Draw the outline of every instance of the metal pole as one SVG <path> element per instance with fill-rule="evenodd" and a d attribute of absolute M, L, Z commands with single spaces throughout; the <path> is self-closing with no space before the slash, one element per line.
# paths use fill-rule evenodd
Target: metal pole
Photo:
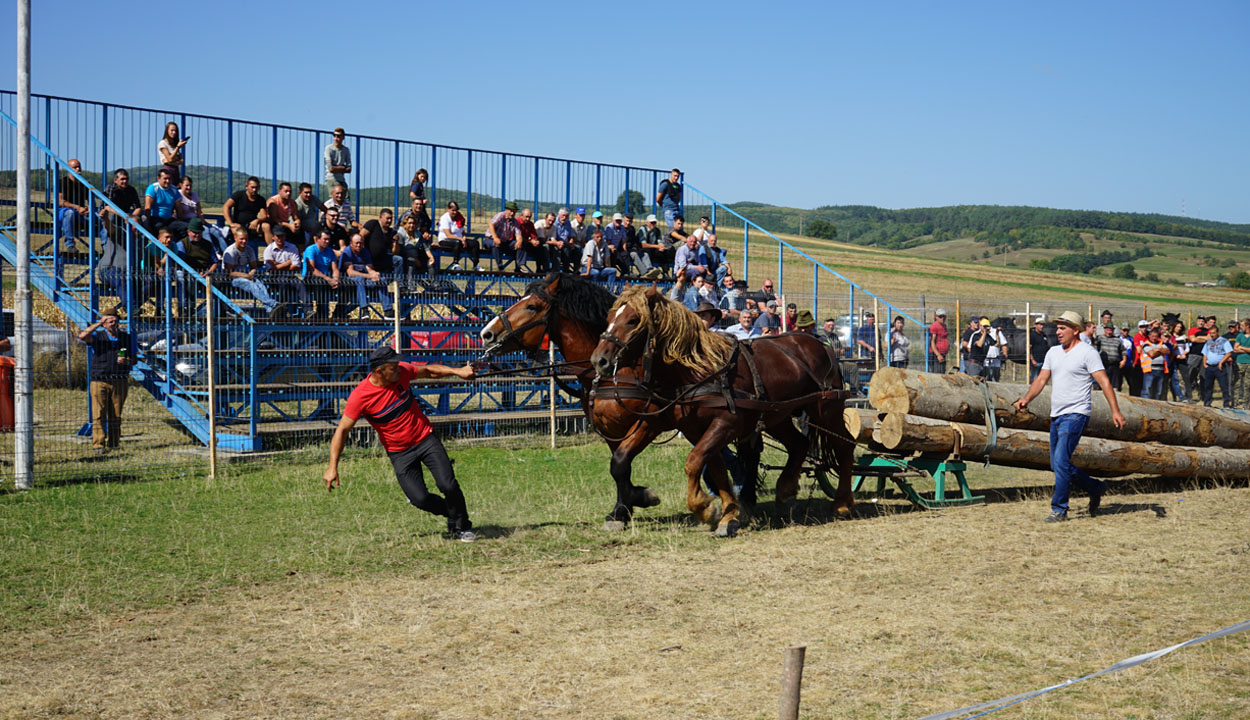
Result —
<path fill-rule="evenodd" d="M 206 324 L 206 360 L 208 376 L 207 411 L 209 427 L 209 478 L 217 478 L 217 439 L 215 409 L 216 376 L 215 371 L 215 351 L 214 308 L 211 279 L 206 277 L 204 283 L 206 294 L 205 312 Z"/>
<path fill-rule="evenodd" d="M 1025 364 L 1029 371 L 1027 377 L 1030 384 L 1032 380 L 1031 339 L 1032 320 L 1031 309 L 1031 303 L 1026 301 L 1025 321 L 1027 325 L 1026 335 Z"/>
<path fill-rule="evenodd" d="M 393 329 L 394 333 L 393 344 L 393 349 L 397 352 L 401 352 L 400 342 L 401 326 L 400 303 L 400 292 L 399 281 L 392 282 L 393 294 L 394 322 Z"/>
<path fill-rule="evenodd" d="M 17 136 L 16 140 L 17 208 L 17 242 L 15 302 L 15 424 L 15 487 L 19 490 L 31 489 L 33 473 L 33 381 L 32 302 L 30 287 L 30 129 L 30 0 L 17 0 Z"/>
<path fill-rule="evenodd" d="M 955 334 L 956 360 L 956 366 L 961 372 L 963 368 L 962 359 L 962 341 L 963 327 L 961 313 L 960 300 L 956 297 L 955 306 L 955 326 L 956 330 Z"/>
<path fill-rule="evenodd" d="M 550 447 L 555 450 L 556 444 L 556 392 L 555 375 L 553 372 L 549 379 L 550 419 Z M 554 366 L 555 354 L 555 344 L 549 340 L 549 364 Z"/>

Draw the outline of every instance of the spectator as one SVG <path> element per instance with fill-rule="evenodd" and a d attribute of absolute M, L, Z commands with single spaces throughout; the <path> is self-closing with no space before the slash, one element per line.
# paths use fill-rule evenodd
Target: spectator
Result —
<path fill-rule="evenodd" d="M 79 228 L 79 221 L 87 216 L 91 203 L 90 194 L 86 186 L 70 173 L 65 173 L 60 180 L 58 188 L 58 205 L 56 217 L 67 252 L 75 254 Z M 78 159 L 72 157 L 67 164 L 70 170 L 81 175 L 82 169 Z"/>
<path fill-rule="evenodd" d="M 859 357 L 869 359 L 876 357 L 878 341 L 877 332 L 875 325 L 875 315 L 870 312 L 864 312 L 864 321 L 857 332 L 856 339 L 856 345 Z"/>
<path fill-rule="evenodd" d="M 791 302 L 786 305 L 786 310 L 782 325 L 782 330 L 788 332 L 794 330 L 796 326 L 798 311 L 796 303 Z"/>
<path fill-rule="evenodd" d="M 290 303 L 292 296 L 298 299 L 300 309 L 305 317 L 313 312 L 306 286 L 303 281 L 302 262 L 299 247 L 287 241 L 289 233 L 285 226 L 280 225 L 274 231 L 274 242 L 265 249 L 263 256 L 266 275 L 271 287 L 275 288 L 279 301 L 284 304 Z"/>
<path fill-rule="evenodd" d="M 1080 342 L 1093 347 L 1095 338 L 1095 324 L 1091 321 L 1086 321 L 1085 326 L 1078 338 Z"/>
<path fill-rule="evenodd" d="M 732 275 L 727 275 L 722 282 L 722 290 L 719 303 L 723 315 L 732 320 L 737 320 L 742 311 L 746 308 L 746 301 L 744 289 L 738 286 Z"/>
<path fill-rule="evenodd" d="M 178 187 L 178 196 L 175 203 L 175 216 L 178 221 L 188 222 L 194 218 L 203 218 L 204 214 L 199 196 L 193 189 L 193 180 L 188 176 L 183 176 Z"/>
<path fill-rule="evenodd" d="M 692 282 L 693 288 L 697 294 L 700 302 L 708 302 L 714 305 L 718 305 L 720 299 L 715 287 L 706 277 L 698 276 Z"/>
<path fill-rule="evenodd" d="M 1185 324 L 1179 321 L 1162 330 L 1161 339 L 1170 346 L 1171 356 L 1169 363 L 1169 378 L 1172 395 L 1172 399 L 1179 402 L 1189 402 L 1189 397 L 1182 387 L 1183 368 L 1186 366 L 1190 343 L 1185 331 Z"/>
<path fill-rule="evenodd" d="M 338 208 L 327 208 L 324 218 L 323 229 L 329 233 L 331 238 L 333 248 L 340 252 L 349 246 L 351 234 L 350 230 L 339 222 L 340 217 Z"/>
<path fill-rule="evenodd" d="M 761 335 L 770 334 L 776 334 L 780 331 L 781 323 L 777 316 L 778 302 L 773 299 L 766 302 L 764 308 L 756 318 L 755 325 L 760 331 Z M 681 276 L 677 279 L 681 282 Z"/>
<path fill-rule="evenodd" d="M 1098 352 L 1104 368 L 1108 374 L 1108 378 L 1113 388 L 1119 387 L 1121 380 L 1121 372 L 1124 365 L 1124 347 L 1116 333 L 1114 325 L 1108 324 L 1103 327 L 1104 334 L 1096 339 L 1093 346 Z"/>
<path fill-rule="evenodd" d="M 687 244 L 688 233 L 684 231 L 684 218 L 680 216 L 676 216 L 668 226 L 668 231 L 667 238 L 672 247 L 678 251 Z"/>
<path fill-rule="evenodd" d="M 328 191 L 332 194 L 335 185 L 347 189 L 347 183 L 346 175 L 352 171 L 352 162 L 350 149 L 344 144 L 345 132 L 341 127 L 334 130 L 332 136 L 332 143 L 326 146 L 323 152 L 323 159 L 325 170 L 325 181 Z M 353 225 L 354 217 L 350 219 L 344 214 L 343 221 Z"/>
<path fill-rule="evenodd" d="M 656 202 L 660 203 L 666 224 L 671 229 L 675 228 L 675 221 L 681 214 L 683 194 L 683 186 L 681 182 L 681 171 L 675 167 L 671 172 L 669 178 L 661 182 L 657 189 Z"/>
<path fill-rule="evenodd" d="M 1029 382 L 1031 383 L 1039 374 L 1050 346 L 1049 340 L 1044 333 L 1044 321 L 1041 316 L 1037 316 L 1030 332 L 1029 342 L 1030 346 L 1029 371 Z"/>
<path fill-rule="evenodd" d="M 929 327 L 929 371 L 941 374 L 946 372 L 946 357 L 949 350 L 949 334 L 945 324 L 947 315 L 945 309 L 938 308 L 935 314 L 935 320 Z"/>
<path fill-rule="evenodd" d="M 1139 348 L 1139 362 L 1143 378 L 1141 397 L 1154 400 L 1159 399 L 1162 394 L 1170 350 L 1160 339 L 1160 332 L 1158 328 L 1148 327 L 1146 333 L 1146 339 Z"/>
<path fill-rule="evenodd" d="M 396 231 L 392 224 L 393 220 L 393 211 L 389 208 L 382 208 L 377 219 L 367 221 L 360 233 L 372 258 L 372 267 L 382 275 L 391 275 L 396 281 L 402 275 L 404 260 Z"/>
<path fill-rule="evenodd" d="M 581 251 L 576 228 L 570 218 L 568 208 L 560 208 L 556 216 L 548 249 L 548 257 L 553 271 L 575 272 L 581 255 Z"/>
<path fill-rule="evenodd" d="M 348 198 L 345 185 L 340 184 L 334 186 L 331 190 L 331 199 L 324 204 L 327 209 L 338 209 L 340 223 L 356 232 L 360 231 L 360 225 L 352 204 Z"/>
<path fill-rule="evenodd" d="M 591 239 L 583 249 L 582 260 L 582 275 L 592 279 L 602 280 L 606 282 L 610 290 L 614 290 L 617 275 L 616 270 L 607 263 L 607 249 L 603 239 L 603 233 L 602 229 L 597 228 L 590 231 Z"/>
<path fill-rule="evenodd" d="M 893 318 L 891 330 L 889 336 L 889 349 L 890 367 L 905 368 L 909 365 L 910 347 L 910 340 L 904 333 L 905 318 L 900 315 Z"/>
<path fill-rule="evenodd" d="M 523 256 L 521 231 L 519 222 L 516 217 L 519 209 L 516 202 L 507 202 L 503 210 L 494 216 L 488 225 L 487 235 L 484 239 L 485 248 L 490 250 L 496 272 L 504 269 L 502 254 L 513 255 L 517 262 L 516 270 L 519 270 L 522 257 L 515 257 L 519 254 Z"/>
<path fill-rule="evenodd" d="M 169 173 L 172 186 L 176 187 L 180 184 L 181 170 L 185 162 L 183 154 L 183 149 L 190 138 L 179 138 L 179 128 L 176 122 L 166 122 L 164 134 L 157 147 L 159 158 L 162 164 L 161 169 Z"/>
<path fill-rule="evenodd" d="M 154 233 L 161 228 L 171 226 L 175 221 L 175 207 L 180 194 L 179 190 L 172 185 L 169 171 L 162 168 L 158 173 L 157 181 L 147 188 L 144 199 L 144 214 L 146 218 L 145 225 L 150 232 Z M 185 227 L 180 225 L 174 232 L 185 232 Z"/>
<path fill-rule="evenodd" d="M 126 226 L 139 220 L 142 206 L 138 193 L 129 183 L 129 174 L 127 170 L 118 168 L 113 174 L 113 183 L 103 192 L 106 198 L 120 209 L 121 215 L 108 204 L 102 206 L 100 213 L 105 225 L 101 229 L 107 241 L 111 238 L 114 242 L 121 245 L 124 253 L 126 242 Z"/>
<path fill-rule="evenodd" d="M 718 246 L 717 236 L 713 233 L 707 233 L 704 248 L 708 265 L 709 271 L 715 275 L 716 283 L 720 284 L 726 276 L 732 274 L 732 269 L 727 259 L 728 251 Z"/>
<path fill-rule="evenodd" d="M 708 302 L 704 301 L 698 304 L 693 312 L 700 319 L 707 330 L 714 331 L 718 331 L 721 317 L 719 309 L 714 305 Z"/>
<path fill-rule="evenodd" d="M 997 382 L 1001 380 L 1001 372 L 1008 350 L 1005 336 L 1002 331 L 989 324 L 987 329 L 989 346 L 986 352 L 983 370 L 983 375 L 988 381 Z"/>
<path fill-rule="evenodd" d="M 356 233 L 351 236 L 349 247 L 340 254 L 340 264 L 349 284 L 356 286 L 356 303 L 363 310 L 369 307 L 368 294 L 369 289 L 376 289 L 384 312 L 390 312 L 392 305 L 391 296 L 387 291 L 381 275 L 376 268 L 375 260 L 367 248 L 360 233 Z"/>
<path fill-rule="evenodd" d="M 1218 334 L 1218 325 L 1214 317 L 1208 317 L 1207 339 L 1203 346 L 1204 370 L 1202 385 L 1202 398 L 1205 406 L 1212 406 L 1214 383 L 1219 382 L 1224 408 L 1233 408 L 1233 399 L 1230 391 L 1229 374 L 1229 367 L 1233 362 L 1233 346 L 1227 339 Z"/>
<path fill-rule="evenodd" d="M 1230 390 L 1230 397 L 1235 398 L 1239 392 L 1237 384 L 1237 377 L 1234 360 L 1229 363 L 1228 371 Z M 1227 331 L 1221 336 L 1229 341 L 1230 346 L 1234 343 L 1238 333 L 1239 326 L 1238 322 L 1234 320 L 1229 322 Z"/>
<path fill-rule="evenodd" d="M 427 275 L 431 280 L 434 276 L 435 260 L 431 247 L 431 234 L 428 228 L 428 215 L 425 215 L 427 225 L 424 232 L 418 229 L 420 215 L 407 212 L 397 232 L 397 238 L 406 268 L 408 285 L 414 284 L 417 275 Z M 420 211 L 424 215 L 424 208 Z"/>
<path fill-rule="evenodd" d="M 158 318 L 164 318 L 167 299 L 172 309 L 172 301 L 177 295 L 177 279 L 182 274 L 176 265 L 171 265 L 169 273 L 165 272 L 169 256 L 182 257 L 184 253 L 181 245 L 175 242 L 172 231 L 169 227 L 162 227 L 156 233 L 157 242 L 147 244 L 145 255 L 145 271 L 142 275 L 141 300 L 152 299 L 155 310 L 154 315 Z"/>
<path fill-rule="evenodd" d="M 815 331 L 815 336 L 825 345 L 836 348 L 841 349 L 841 344 L 836 327 L 835 319 L 831 317 L 824 319 L 820 328 Z"/>
<path fill-rule="evenodd" d="M 1227 330 L 1222 336 L 1232 342 L 1234 341 L 1239 333 L 1239 323 L 1234 320 L 1228 323 Z"/>
<path fill-rule="evenodd" d="M 1131 328 L 1127 325 L 1121 325 L 1119 339 L 1124 350 L 1123 360 L 1124 364 L 1121 373 L 1121 379 L 1127 383 L 1127 390 L 1130 395 L 1135 397 L 1139 396 L 1142 381 L 1135 344 L 1131 335 Z"/>
<path fill-rule="evenodd" d="M 279 184 L 278 193 L 269 199 L 267 205 L 267 212 L 271 227 L 271 234 L 279 227 L 285 228 L 287 232 L 287 240 L 298 246 L 303 246 L 303 234 L 298 208 L 292 197 L 292 187 L 290 183 L 284 181 Z"/>
<path fill-rule="evenodd" d="M 1238 377 L 1236 385 L 1237 391 L 1234 396 L 1234 406 L 1243 409 L 1250 409 L 1250 318 L 1245 318 L 1240 321 L 1241 330 L 1234 341 L 1234 347 L 1235 359 L 1234 368 Z"/>
<path fill-rule="evenodd" d="M 547 260 L 546 266 L 548 270 L 557 271 L 563 268 L 564 262 L 561 256 L 563 244 L 555 239 L 556 227 L 556 213 L 547 212 L 544 218 L 534 223 L 534 231 L 542 247 Z"/>
<path fill-rule="evenodd" d="M 426 169 L 422 168 L 416 171 L 410 183 L 409 194 L 412 201 L 420 200 L 424 206 L 426 200 L 425 187 L 429 180 L 429 176 Z"/>
<path fill-rule="evenodd" d="M 520 214 L 517 221 L 521 239 L 517 251 L 517 261 L 515 269 L 519 272 L 525 272 L 527 268 L 525 266 L 529 259 L 533 257 L 536 272 L 544 272 L 548 266 L 546 246 L 539 236 L 533 220 L 533 210 L 526 207 Z"/>
<path fill-rule="evenodd" d="M 796 316 L 794 331 L 815 336 L 815 318 L 811 311 L 807 310 L 803 310 Z"/>
<path fill-rule="evenodd" d="M 612 222 L 604 230 L 604 239 L 613 265 L 618 269 L 618 273 L 624 275 L 629 266 L 627 259 L 627 250 L 625 246 L 627 237 L 627 232 L 624 225 L 624 216 L 620 213 L 615 213 L 612 218 Z M 625 262 L 622 262 L 624 256 Z"/>
<path fill-rule="evenodd" d="M 129 334 L 121 328 L 117 312 L 109 311 L 78 334 L 78 341 L 88 346 L 92 351 L 89 373 L 90 379 L 89 392 L 92 405 L 92 449 L 101 454 L 120 446 L 121 417 L 128 390 L 128 381 L 131 362 L 131 340 Z"/>
<path fill-rule="evenodd" d="M 647 256 L 653 268 L 659 269 L 661 273 L 666 274 L 673 267 L 676 251 L 670 238 L 658 226 L 658 220 L 655 214 L 647 215 L 646 224 L 640 234 L 640 244 Z"/>
<path fill-rule="evenodd" d="M 252 176 L 246 181 L 244 190 L 235 193 L 224 203 L 222 213 L 233 231 L 241 228 L 245 229 L 251 240 L 268 244 L 272 241 L 270 224 L 268 220 L 265 200 L 259 193 L 259 178 Z"/>
<path fill-rule="evenodd" d="M 974 330 L 970 330 L 963 339 L 967 348 L 967 354 L 966 373 L 972 376 L 983 376 L 985 359 L 989 349 L 993 344 L 990 334 L 990 321 L 983 317 L 978 319 Z"/>
<path fill-rule="evenodd" d="M 299 187 L 299 193 L 295 200 L 296 210 L 303 239 L 302 245 L 311 245 L 321 230 L 320 213 L 325 213 L 327 210 L 324 204 L 314 195 L 312 186 L 308 183 L 301 183 Z"/>
<path fill-rule="evenodd" d="M 474 269 L 481 271 L 480 263 L 481 247 L 477 240 L 466 235 L 466 220 L 459 210 L 458 204 L 454 201 L 449 201 L 446 206 L 447 210 L 440 218 L 438 229 L 438 246 L 443 252 L 453 252 L 452 264 L 448 266 L 450 270 L 460 270 L 460 260 L 463 252 L 468 251 L 473 261 Z"/>
<path fill-rule="evenodd" d="M 1203 382 L 1204 352 L 1205 344 L 1209 337 L 1206 327 L 1206 316 L 1199 316 L 1194 327 L 1187 330 L 1187 335 L 1190 341 L 1190 348 L 1183 375 L 1189 397 L 1194 398 L 1201 398 L 1203 393 L 1202 388 Z"/>
<path fill-rule="evenodd" d="M 327 318 L 330 300 L 338 300 L 338 305 L 335 311 L 335 318 L 346 317 L 353 307 L 347 301 L 348 296 L 346 285 L 341 276 L 339 258 L 333 247 L 330 231 L 323 229 L 314 236 L 314 242 L 303 251 L 303 279 L 306 286 L 311 287 L 318 302 L 317 308 L 312 317 L 316 319 Z"/>
<path fill-rule="evenodd" d="M 426 202 L 424 198 L 419 198 L 412 201 L 410 209 L 405 211 L 399 218 L 397 225 L 402 227 L 406 218 L 410 217 L 414 217 L 416 222 L 415 228 L 418 233 L 424 235 L 426 240 L 432 244 L 434 237 L 432 227 L 432 220 L 426 208 Z"/>
<path fill-rule="evenodd" d="M 755 338 L 760 336 L 760 330 L 754 327 L 754 317 L 752 313 L 748 312 L 744 312 L 740 314 L 738 323 L 730 327 L 726 332 L 734 336 L 740 340 Z"/>
<path fill-rule="evenodd" d="M 706 245 L 709 236 L 713 234 L 710 224 L 710 219 L 706 216 L 700 216 L 698 227 L 691 233 L 698 241 L 702 245 Z"/>
<path fill-rule="evenodd" d="M 692 280 L 696 277 L 703 277 L 707 272 L 707 262 L 706 257 L 694 236 L 687 236 L 682 246 L 677 250 L 674 263 L 674 275 L 685 274 L 688 280 Z"/>
<path fill-rule="evenodd" d="M 588 227 L 585 221 L 586 215 L 585 208 L 578 206 L 575 211 L 575 217 L 570 221 L 576 234 L 578 248 L 584 247 L 587 237 L 586 232 Z"/>
<path fill-rule="evenodd" d="M 626 213 L 623 219 L 626 235 L 623 251 L 623 263 L 627 270 L 631 269 L 636 277 L 648 279 L 658 279 L 662 274 L 652 266 L 650 259 L 642 246 L 642 235 L 639 229 L 633 226 L 633 214 Z"/>
<path fill-rule="evenodd" d="M 222 254 L 222 267 L 232 286 L 248 293 L 264 307 L 270 319 L 279 319 L 285 316 L 285 308 L 272 298 L 264 284 L 257 277 L 260 270 L 260 265 L 256 258 L 255 251 L 249 244 L 249 233 L 245 227 L 239 226 L 233 230 L 234 244 Z"/>
<path fill-rule="evenodd" d="M 606 229 L 603 225 L 603 213 L 599 211 L 595 211 L 592 215 L 592 219 L 590 224 L 585 226 L 585 242 L 589 242 L 595 230 L 605 231 L 605 242 L 606 240 Z"/>
<path fill-rule="evenodd" d="M 217 271 L 220 261 L 216 248 L 206 235 L 206 224 L 201 218 L 195 218 L 188 223 L 187 234 L 187 239 L 183 246 L 183 258 L 192 269 L 198 273 L 201 278 L 207 278 Z"/>
<path fill-rule="evenodd" d="M 698 290 L 695 286 L 693 281 L 689 280 L 684 274 L 680 274 L 676 282 L 668 294 L 668 298 L 681 304 L 692 311 L 697 307 L 700 300 Z"/>

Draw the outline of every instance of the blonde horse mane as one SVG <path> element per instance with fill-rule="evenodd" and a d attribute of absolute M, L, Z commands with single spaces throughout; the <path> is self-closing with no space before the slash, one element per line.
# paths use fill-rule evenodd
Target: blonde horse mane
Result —
<path fill-rule="evenodd" d="M 701 375 L 709 375 L 725 367 L 732 355 L 734 341 L 728 336 L 707 330 L 699 318 L 680 303 L 661 297 L 652 305 L 647 296 L 648 286 L 633 286 L 625 289 L 609 311 L 614 314 L 621 306 L 628 305 L 640 318 L 639 328 L 648 328 L 652 333 L 660 362 L 678 365 Z"/>

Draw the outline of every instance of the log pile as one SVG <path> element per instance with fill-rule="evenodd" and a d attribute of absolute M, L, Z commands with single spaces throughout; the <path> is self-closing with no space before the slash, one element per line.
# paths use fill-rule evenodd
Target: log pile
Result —
<path fill-rule="evenodd" d="M 987 459 L 996 464 L 1048 470 L 1050 393 L 1048 388 L 1019 413 L 1012 404 L 1027 392 L 1027 385 L 985 382 L 962 374 L 933 374 L 885 367 L 874 375 L 868 394 L 873 410 L 846 410 L 846 427 L 858 441 L 896 453 L 956 454 L 965 459 Z M 1092 475 L 1111 476 L 1137 473 L 1186 478 L 1250 478 L 1250 414 L 1118 395 L 1117 400 L 1126 421 L 1124 429 L 1113 426 L 1109 405 L 1100 390 L 1094 388 L 1092 416 L 1072 461 Z M 987 407 L 992 410 L 998 429 L 992 443 L 986 423 Z"/>

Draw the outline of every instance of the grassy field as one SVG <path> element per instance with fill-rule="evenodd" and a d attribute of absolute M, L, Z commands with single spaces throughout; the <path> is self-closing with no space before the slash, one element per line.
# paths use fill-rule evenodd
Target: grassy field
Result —
<path fill-rule="evenodd" d="M 343 463 L 344 488 L 329 495 L 322 485 L 320 451 L 292 455 L 277 464 L 237 468 L 222 480 L 157 478 L 124 483 L 91 482 L 0 496 L 0 664 L 0 717 L 183 718 L 774 717 L 782 652 L 794 642 L 808 646 L 803 717 L 910 718 L 1048 685 L 1245 619 L 1250 609 L 1245 522 L 1250 496 L 1243 485 L 1195 487 L 1146 479 L 1115 480 L 1104 518 L 1088 519 L 1076 498 L 1073 522 L 1045 526 L 1049 475 L 1003 468 L 976 469 L 971 482 L 990 496 L 986 507 L 920 512 L 898 501 L 860 502 L 855 520 L 834 522 L 829 501 L 805 488 L 793 522 L 783 523 L 766 495 L 761 519 L 733 540 L 718 541 L 685 514 L 679 468 L 685 450 L 679 441 L 648 451 L 635 463 L 635 476 L 665 499 L 622 534 L 599 529 L 611 497 L 603 444 L 519 450 L 458 445 L 451 450 L 482 540 L 471 546 L 445 540 L 439 520 L 406 506 L 383 455 L 353 449 Z M 1250 640 L 1232 636 L 1013 709 L 1011 717 L 1226 718 L 1250 714 Z"/>

